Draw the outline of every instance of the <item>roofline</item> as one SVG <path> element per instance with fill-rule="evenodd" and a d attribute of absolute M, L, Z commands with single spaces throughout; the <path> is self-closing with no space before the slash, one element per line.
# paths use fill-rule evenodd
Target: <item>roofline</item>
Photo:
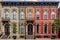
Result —
<path fill-rule="evenodd" d="M 25 1 L 21 2 L 8 2 L 4 1 L 6 2 L 2 2 L 3 7 L 5 4 L 6 6 L 9 5 L 14 5 L 17 6 L 15 5 L 20 6 L 58 6 L 58 3 L 60 2 L 29 2 Z"/>

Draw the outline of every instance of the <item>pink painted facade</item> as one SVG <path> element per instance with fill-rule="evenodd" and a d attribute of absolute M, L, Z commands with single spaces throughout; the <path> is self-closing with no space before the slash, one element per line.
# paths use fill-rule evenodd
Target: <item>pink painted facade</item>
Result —
<path fill-rule="evenodd" d="M 55 11 L 55 16 L 56 18 L 55 19 L 59 17 L 58 16 L 58 7 L 54 6 L 38 6 L 33 8 L 35 9 L 34 12 L 35 10 L 34 15 L 34 30 L 35 36 L 41 36 L 39 37 L 44 38 L 45 35 L 49 37 L 50 38 L 52 38 L 52 26 L 51 26 L 54 21 L 54 19 L 52 19 L 51 18 L 51 10 L 54 9 Z M 36 8 L 40 8 L 40 18 L 38 19 L 36 19 L 36 10 L 35 12 Z M 44 9 L 47 9 L 48 11 L 48 18 L 46 19 L 44 19 L 44 15 L 43 12 L 44 14 Z M 40 33 L 39 34 L 35 31 L 37 30 L 36 27 L 36 23 L 39 23 L 40 25 L 39 29 L 40 27 Z M 47 29 L 47 34 L 44 33 L 44 24 L 47 23 L 48 24 Z M 56 29 L 55 32 L 53 35 L 57 38 L 58 37 L 58 33 Z"/>

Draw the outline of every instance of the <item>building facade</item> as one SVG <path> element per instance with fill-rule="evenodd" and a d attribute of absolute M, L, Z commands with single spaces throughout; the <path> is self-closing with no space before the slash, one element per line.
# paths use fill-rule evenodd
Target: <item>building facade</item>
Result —
<path fill-rule="evenodd" d="M 58 38 L 58 31 L 53 29 L 55 28 L 52 27 L 52 25 L 54 21 L 54 19 L 58 18 L 58 2 L 0 2 L 0 16 L 1 14 L 0 19 L 0 30 L 1 28 L 0 34 L 4 33 L 3 34 L 3 35 L 7 35 L 7 38 L 11 37 L 11 39 L 14 35 L 15 36 L 18 38 L 38 38 L 36 37 L 43 38 L 47 38 L 45 37 L 49 38 L 53 38 L 52 37 Z M 2 35 L 1 39 L 3 37 Z"/>

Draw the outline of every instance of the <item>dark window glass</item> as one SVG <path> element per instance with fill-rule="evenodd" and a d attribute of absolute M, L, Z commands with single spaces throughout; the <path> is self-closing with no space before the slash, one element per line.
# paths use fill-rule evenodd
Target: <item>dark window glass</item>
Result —
<path fill-rule="evenodd" d="M 52 33 L 54 33 L 55 27 L 53 22 L 52 27 Z"/>
<path fill-rule="evenodd" d="M 39 32 L 40 27 L 38 23 L 36 27 L 37 29 L 37 33 L 39 33 Z"/>
<path fill-rule="evenodd" d="M 47 24 L 45 24 L 44 27 L 44 33 L 47 33 Z"/>

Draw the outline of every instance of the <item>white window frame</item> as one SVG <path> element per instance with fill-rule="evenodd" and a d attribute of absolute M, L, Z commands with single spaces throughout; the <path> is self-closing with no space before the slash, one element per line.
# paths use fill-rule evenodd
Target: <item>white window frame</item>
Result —
<path fill-rule="evenodd" d="M 25 34 L 25 29 L 25 26 L 23 26 L 25 25 L 20 25 L 20 34 L 23 34 Z M 24 31 L 23 33 L 22 32 L 22 26 L 24 27 L 23 30 L 24 28 L 23 32 Z"/>
<path fill-rule="evenodd" d="M 32 10 L 30 9 L 28 10 L 28 17 L 29 19 L 32 18 Z M 31 12 L 29 12 L 29 10 L 31 10 Z M 29 15 L 31 15 L 30 17 Z M 31 14 L 30 14 L 31 13 Z"/>
<path fill-rule="evenodd" d="M 9 13 L 5 13 L 5 17 L 9 18 Z M 6 15 L 7 15 L 7 16 L 6 17 Z"/>
<path fill-rule="evenodd" d="M 40 30 L 41 26 L 38 22 L 36 25 L 36 33 L 39 34 L 42 32 Z M 39 24 L 39 33 L 37 33 L 37 24 Z"/>
<path fill-rule="evenodd" d="M 13 20 L 15 20 L 16 19 L 16 14 L 17 12 L 14 11 L 14 12 L 12 12 L 13 13 Z M 13 11 L 13 10 L 12 10 Z"/>
<path fill-rule="evenodd" d="M 52 33 L 52 22 L 51 25 L 51 34 L 56 34 L 55 33 L 55 30 L 54 33 Z"/>
<path fill-rule="evenodd" d="M 48 34 L 48 23 L 44 23 L 43 26 L 44 30 L 43 28 L 43 33 L 46 34 Z M 47 24 L 47 33 L 45 33 L 44 29 L 45 31 L 45 24 Z"/>
<path fill-rule="evenodd" d="M 21 12 L 21 10 L 19 14 L 19 19 L 25 19 L 25 12 L 23 11 L 23 15 Z M 21 9 L 23 10 L 24 10 L 25 9 Z M 22 17 L 20 16 L 22 15 Z"/>
<path fill-rule="evenodd" d="M 40 20 L 40 10 L 38 9 L 37 8 L 36 11 L 36 20 L 37 18 L 37 14 L 38 16 L 37 11 L 37 9 L 39 14 L 39 18 Z"/>
<path fill-rule="evenodd" d="M 13 28 L 11 28 L 13 34 L 15 34 L 13 32 Z M 19 30 L 17 28 L 16 26 L 16 30 Z M 18 32 L 15 33 L 16 35 L 17 33 Z M 17 27 L 17 24 L 16 25 Z"/>
<path fill-rule="evenodd" d="M 2 16 L 1 17 L 5 18 L 5 14 L 7 13 L 4 13 L 5 9 L 11 10 L 10 9 L 10 7 L 3 7 L 2 10 Z M 8 15 L 10 19 L 10 14 L 9 16 L 10 10 L 9 12 Z"/>
<path fill-rule="evenodd" d="M 45 12 L 45 10 L 47 10 L 47 18 L 48 20 L 48 10 L 46 9 L 45 8 L 43 15 L 43 19 L 47 20 L 46 19 L 44 18 Z"/>
<path fill-rule="evenodd" d="M 52 20 L 52 10 L 54 10 L 55 11 L 53 8 L 51 11 L 51 18 Z M 55 14 L 54 13 L 55 17 L 54 19 L 56 19 L 56 12 L 54 12 Z"/>
<path fill-rule="evenodd" d="M 12 10 L 15 9 L 17 11 L 16 14 L 16 19 L 13 19 L 13 17 L 12 18 L 12 20 L 17 20 L 18 18 L 18 7 L 11 7 L 11 11 L 12 15 L 13 16 Z"/>

